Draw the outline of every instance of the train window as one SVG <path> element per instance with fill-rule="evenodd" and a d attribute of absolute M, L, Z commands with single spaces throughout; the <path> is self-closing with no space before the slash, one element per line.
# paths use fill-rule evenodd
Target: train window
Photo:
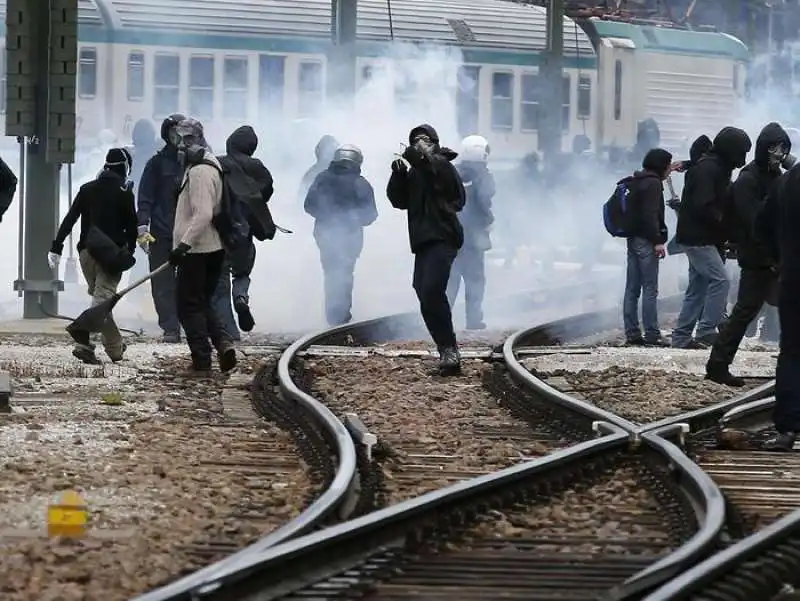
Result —
<path fill-rule="evenodd" d="M 191 56 L 190 60 L 189 77 L 189 96 L 188 109 L 191 116 L 201 119 L 213 119 L 214 79 L 214 56 Z"/>
<path fill-rule="evenodd" d="M 283 112 L 284 102 L 285 72 L 285 57 L 276 55 L 260 55 L 259 60 L 259 94 L 260 110 L 264 113 L 261 117 L 265 117 Z"/>
<path fill-rule="evenodd" d="M 494 72 L 492 76 L 491 125 L 492 129 L 501 130 L 506 130 L 513 129 L 513 93 L 514 77 L 513 73 Z"/>
<path fill-rule="evenodd" d="M 568 131 L 570 124 L 571 89 L 571 79 L 569 75 L 563 77 L 562 84 L 563 82 L 562 91 L 562 108 L 561 123 L 562 131 Z"/>
<path fill-rule="evenodd" d="M 312 62 L 301 62 L 299 66 L 298 81 L 298 102 L 297 109 L 299 117 L 312 115 L 321 109 L 324 97 L 323 82 L 323 65 L 319 62 L 316 61 Z"/>
<path fill-rule="evenodd" d="M 523 74 L 521 77 L 521 131 L 537 131 L 539 124 L 540 79 L 538 75 L 532 74 Z"/>
<path fill-rule="evenodd" d="M 78 92 L 80 98 L 94 98 L 97 93 L 97 78 L 98 74 L 97 67 L 97 52 L 95 48 L 81 48 L 79 55 L 78 82 Z"/>
<path fill-rule="evenodd" d="M 579 77 L 578 84 L 577 115 L 578 119 L 586 119 L 590 117 L 591 113 L 591 79 L 589 76 L 581 75 Z"/>
<path fill-rule="evenodd" d="M 480 67 L 474 66 L 463 66 L 458 69 L 457 76 L 458 86 L 456 96 L 457 127 L 461 138 L 479 131 L 480 85 Z"/>
<path fill-rule="evenodd" d="M 129 101 L 140 101 L 144 99 L 145 95 L 145 55 L 141 52 L 131 52 L 128 57 L 127 76 L 127 97 Z"/>
<path fill-rule="evenodd" d="M 233 57 L 224 59 L 224 70 L 223 87 L 224 91 L 223 104 L 223 118 L 228 119 L 241 119 L 246 118 L 248 111 L 248 59 L 244 57 Z"/>
<path fill-rule="evenodd" d="M 615 61 L 614 78 L 614 119 L 618 122 L 621 118 L 622 81 L 623 70 L 622 67 L 622 62 L 618 60 Z"/>
<path fill-rule="evenodd" d="M 155 119 L 161 119 L 179 111 L 180 69 L 180 60 L 178 55 L 156 54 L 154 61 L 154 101 L 153 106 Z"/>

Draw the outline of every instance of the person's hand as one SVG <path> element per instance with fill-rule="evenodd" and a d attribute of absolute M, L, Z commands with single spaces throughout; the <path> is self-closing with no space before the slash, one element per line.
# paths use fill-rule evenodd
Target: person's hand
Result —
<path fill-rule="evenodd" d="M 180 263 L 183 258 L 191 248 L 190 246 L 182 242 L 175 248 L 170 251 L 169 256 L 169 261 L 171 265 L 176 266 Z"/>
<path fill-rule="evenodd" d="M 137 230 L 137 243 L 143 251 L 147 254 L 149 254 L 149 247 L 151 243 L 155 242 L 155 238 L 149 233 L 149 227 L 146 225 L 140 225 Z"/>
<path fill-rule="evenodd" d="M 408 168 L 406 163 L 401 159 L 395 159 L 391 164 L 391 169 L 393 173 L 404 174 L 408 172 Z"/>
<path fill-rule="evenodd" d="M 669 169 L 669 173 L 673 172 L 682 173 L 685 171 L 687 166 L 685 161 L 677 161 L 672 163 L 671 162 Z"/>
<path fill-rule="evenodd" d="M 53 252 L 48 252 L 47 257 L 48 264 L 51 270 L 56 270 L 59 266 L 61 255 Z"/>
<path fill-rule="evenodd" d="M 654 245 L 654 251 L 659 259 L 662 259 L 666 257 L 666 249 L 664 244 L 656 244 L 658 245 Z"/>

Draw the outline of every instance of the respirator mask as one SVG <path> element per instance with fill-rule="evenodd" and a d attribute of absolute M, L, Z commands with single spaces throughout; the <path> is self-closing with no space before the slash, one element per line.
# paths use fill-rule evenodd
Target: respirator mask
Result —
<path fill-rule="evenodd" d="M 415 149 L 419 151 L 428 159 L 435 149 L 435 145 L 432 141 L 429 136 L 423 134 L 416 137 L 415 138 L 412 145 Z"/>
<path fill-rule="evenodd" d="M 177 123 L 169 132 L 169 136 L 170 141 L 177 149 L 178 160 L 182 166 L 199 162 L 204 155 L 206 146 L 201 125 L 197 122 L 190 119 Z"/>
<path fill-rule="evenodd" d="M 788 150 L 784 144 L 778 144 L 768 148 L 767 152 L 768 158 L 768 166 L 773 169 L 783 166 L 789 154 Z"/>

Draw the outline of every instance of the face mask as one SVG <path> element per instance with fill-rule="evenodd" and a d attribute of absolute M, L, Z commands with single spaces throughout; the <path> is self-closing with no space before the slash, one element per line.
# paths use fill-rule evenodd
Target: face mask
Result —
<path fill-rule="evenodd" d="M 420 136 L 415 139 L 413 146 L 425 155 L 428 156 L 433 152 L 435 145 L 433 144 L 428 136 Z"/>
<path fill-rule="evenodd" d="M 788 152 L 781 162 L 781 167 L 786 170 L 790 169 L 794 166 L 798 159 L 793 155 Z"/>
<path fill-rule="evenodd" d="M 779 144 L 768 149 L 768 165 L 772 168 L 776 168 L 780 166 L 786 158 L 788 154 L 787 150 L 783 144 Z"/>

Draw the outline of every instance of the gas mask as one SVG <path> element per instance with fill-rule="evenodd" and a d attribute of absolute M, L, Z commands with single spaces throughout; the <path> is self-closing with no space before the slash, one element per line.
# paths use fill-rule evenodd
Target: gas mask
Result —
<path fill-rule="evenodd" d="M 769 168 L 774 169 L 781 167 L 789 154 L 788 150 L 784 144 L 777 144 L 769 147 L 767 151 Z"/>
<path fill-rule="evenodd" d="M 797 161 L 797 157 L 790 153 L 787 153 L 781 163 L 781 167 L 785 170 L 789 170 L 795 165 Z"/>
<path fill-rule="evenodd" d="M 413 142 L 412 146 L 423 154 L 428 159 L 435 149 L 435 145 L 432 141 L 429 136 L 423 134 L 416 137 Z"/>
<path fill-rule="evenodd" d="M 185 167 L 189 164 L 193 164 L 199 162 L 205 154 L 206 145 L 201 124 L 193 119 L 187 119 L 180 122 L 170 129 L 169 134 L 170 141 L 177 149 L 178 159 L 181 165 Z"/>

